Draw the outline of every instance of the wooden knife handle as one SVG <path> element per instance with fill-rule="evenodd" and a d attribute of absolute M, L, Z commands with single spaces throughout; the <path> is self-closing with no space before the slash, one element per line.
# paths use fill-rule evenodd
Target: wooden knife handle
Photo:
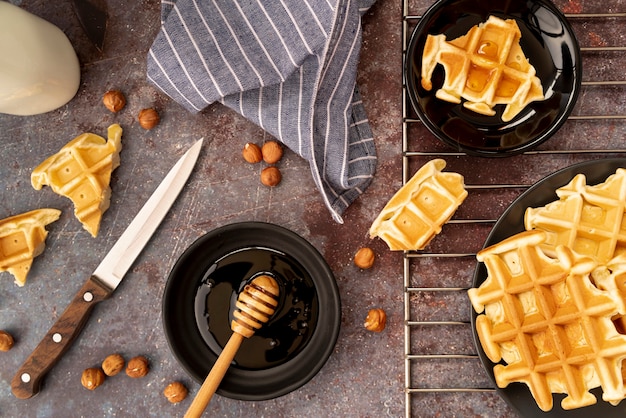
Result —
<path fill-rule="evenodd" d="M 112 290 L 92 275 L 82 287 L 65 310 L 35 349 L 22 365 L 11 381 L 12 392 L 17 398 L 26 399 L 38 393 L 42 379 L 45 375 L 56 363 L 67 350 L 83 328 L 93 309 L 95 304 L 105 299 L 111 294 Z"/>

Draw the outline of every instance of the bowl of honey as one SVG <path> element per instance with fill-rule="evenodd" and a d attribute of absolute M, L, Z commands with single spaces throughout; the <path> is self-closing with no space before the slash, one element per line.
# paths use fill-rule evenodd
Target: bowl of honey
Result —
<path fill-rule="evenodd" d="M 243 342 L 216 392 L 222 396 L 243 400 L 264 400 L 279 397 L 299 388 L 310 380 L 323 366 L 333 351 L 339 332 L 341 316 L 340 298 L 334 275 L 322 256 L 308 241 L 290 230 L 273 224 L 260 222 L 244 222 L 226 225 L 209 232 L 198 239 L 181 255 L 169 275 L 164 292 L 162 319 L 167 340 L 173 353 L 186 372 L 199 383 L 203 382 L 232 334 L 231 323 L 237 299 L 244 286 L 263 273 L 273 277 L 279 285 L 278 306 L 269 321 Z"/>
<path fill-rule="evenodd" d="M 519 154 L 535 148 L 555 134 L 566 121 L 574 108 L 580 89 L 582 73 L 582 61 L 576 37 L 566 18 L 549 0 L 531 0 L 519 2 L 456 0 L 438 0 L 426 11 L 412 31 L 407 48 L 404 65 L 405 85 L 411 108 L 429 132 L 456 151 L 476 156 L 499 157 Z"/>

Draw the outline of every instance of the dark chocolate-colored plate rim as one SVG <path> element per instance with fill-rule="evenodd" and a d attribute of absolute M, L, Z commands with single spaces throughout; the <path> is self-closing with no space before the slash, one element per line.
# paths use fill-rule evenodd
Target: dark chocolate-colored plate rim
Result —
<path fill-rule="evenodd" d="M 579 46 L 574 33 L 564 15 L 548 0 L 533 0 L 506 2 L 498 0 L 439 0 L 422 17 L 412 33 L 407 49 L 405 66 L 406 84 L 411 105 L 426 128 L 439 139 L 456 150 L 477 156 L 500 157 L 518 154 L 535 147 L 550 138 L 566 121 L 574 107 L 580 88 L 582 72 L 582 62 Z M 511 121 L 507 123 L 500 120 L 504 105 L 496 105 L 496 116 L 483 116 L 466 109 L 460 104 L 447 103 L 435 97 L 436 90 L 442 85 L 444 73 L 442 66 L 438 65 L 433 76 L 433 88 L 427 92 L 421 85 L 420 76 L 423 47 L 428 34 L 434 35 L 443 33 L 451 40 L 466 33 L 471 27 L 487 20 L 490 14 L 505 19 L 515 19 L 522 33 L 520 43 L 526 56 L 535 68 L 540 79 L 547 99 L 531 103 Z"/>
<path fill-rule="evenodd" d="M 525 230 L 523 219 L 526 208 L 543 206 L 558 199 L 556 189 L 567 184 L 578 174 L 584 174 L 588 185 L 595 185 L 603 182 L 619 168 L 626 168 L 626 158 L 611 158 L 587 161 L 566 167 L 548 176 L 536 183 L 514 200 L 497 221 L 485 242 L 484 248 L 497 243 L 517 233 Z M 477 335 L 475 326 L 476 312 L 470 307 L 474 342 L 480 359 L 486 371 L 501 397 L 515 410 L 523 417 L 570 418 L 586 418 L 590 416 L 601 416 L 605 418 L 622 417 L 626 416 L 626 401 L 615 407 L 602 400 L 601 389 L 597 388 L 591 391 L 598 400 L 594 405 L 573 410 L 563 410 L 560 404 L 565 395 L 559 394 L 553 395 L 554 405 L 552 410 L 545 412 L 539 409 L 527 386 L 522 383 L 511 383 L 505 388 L 497 388 L 493 372 L 494 363 L 489 360 L 483 350 Z M 483 263 L 478 263 L 473 280 L 473 287 L 478 287 L 487 278 L 487 272 Z"/>
<path fill-rule="evenodd" d="M 263 370 L 244 370 L 231 365 L 216 392 L 222 396 L 242 400 L 265 400 L 279 397 L 299 388 L 314 377 L 330 357 L 338 337 L 341 319 L 341 308 L 339 292 L 333 273 L 319 252 L 307 241 L 296 233 L 277 225 L 263 222 L 241 222 L 222 226 L 198 238 L 179 258 L 168 277 L 163 296 L 162 318 L 166 339 L 175 357 L 188 374 L 200 383 L 205 379 L 218 356 L 206 344 L 197 327 L 194 314 L 194 300 L 197 288 L 208 267 L 222 257 L 235 250 L 252 247 L 262 247 L 289 254 L 311 275 L 316 289 L 319 305 L 318 325 L 306 346 L 293 358 L 275 367 Z"/>

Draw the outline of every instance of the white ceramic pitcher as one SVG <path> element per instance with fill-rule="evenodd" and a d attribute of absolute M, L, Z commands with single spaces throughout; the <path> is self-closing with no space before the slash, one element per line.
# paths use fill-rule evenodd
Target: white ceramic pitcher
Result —
<path fill-rule="evenodd" d="M 0 113 L 16 115 L 33 115 L 47 112 L 58 108 L 69 102 L 75 95 L 80 85 L 80 65 L 73 47 L 64 33 L 53 24 L 10 3 L 0 0 Z"/>

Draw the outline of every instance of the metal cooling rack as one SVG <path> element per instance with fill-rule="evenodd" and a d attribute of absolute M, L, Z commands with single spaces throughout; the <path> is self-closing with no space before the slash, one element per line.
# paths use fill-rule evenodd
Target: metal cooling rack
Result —
<path fill-rule="evenodd" d="M 470 183 L 465 181 L 470 194 L 486 195 L 476 204 L 457 215 L 448 223 L 429 252 L 405 252 L 403 259 L 404 299 L 404 336 L 405 392 L 406 417 L 419 416 L 420 405 L 440 402 L 444 393 L 453 397 L 445 401 L 463 402 L 480 392 L 494 403 L 502 402 L 483 370 L 471 338 L 470 305 L 465 292 L 471 286 L 476 253 L 480 248 L 465 249 L 462 237 L 472 233 L 485 237 L 507 205 L 531 185 L 533 181 L 516 184 L 486 184 Z M 626 28 L 626 13 L 609 11 L 611 13 L 565 13 L 577 35 L 584 63 L 589 62 L 589 71 L 584 64 L 581 97 L 604 95 L 599 89 L 617 90 L 617 97 L 626 97 L 626 80 L 605 77 L 607 65 L 623 65 L 626 61 L 626 47 L 593 42 L 596 33 L 589 26 L 597 25 L 607 28 L 617 25 Z M 411 108 L 405 82 L 404 63 L 411 33 L 430 4 L 428 0 L 403 0 L 402 40 L 403 48 L 402 135 L 402 175 L 404 184 L 422 163 L 434 157 L 477 163 L 486 161 L 446 149 L 427 132 Z M 618 140 L 600 142 L 600 147 L 580 148 L 563 139 L 554 140 L 558 146 L 542 147 L 517 157 L 517 162 L 544 157 L 558 160 L 559 167 L 547 167 L 548 173 L 581 160 L 610 156 L 625 156 L 626 149 L 626 102 L 610 104 L 602 114 L 584 114 L 585 109 L 575 109 L 560 131 L 568 129 L 568 125 L 581 124 L 575 131 L 584 132 L 585 124 L 594 124 L 596 131 L 611 130 Z M 617 0 L 616 8 L 602 2 L 603 7 L 626 9 L 623 0 Z M 442 370 L 448 370 L 448 379 L 431 378 L 440 374 Z M 485 214 L 479 207 L 494 206 L 498 208 Z M 616 43 L 625 42 L 624 38 L 618 35 Z"/>

